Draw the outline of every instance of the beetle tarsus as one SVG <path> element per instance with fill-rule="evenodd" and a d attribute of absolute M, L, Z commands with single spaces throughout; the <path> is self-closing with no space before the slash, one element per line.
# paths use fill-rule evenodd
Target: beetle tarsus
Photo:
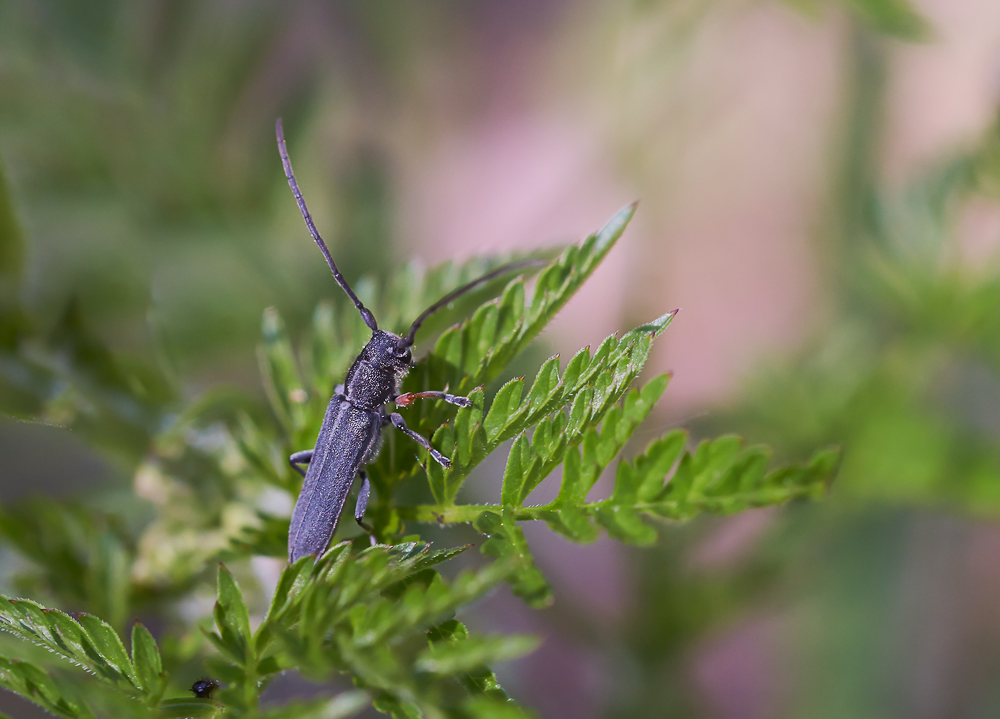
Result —
<path fill-rule="evenodd" d="M 451 461 L 437 450 L 432 448 L 429 451 L 430 455 L 440 464 L 446 469 L 451 468 Z"/>
<path fill-rule="evenodd" d="M 419 434 L 408 428 L 402 415 L 394 412 L 389 415 L 392 425 L 415 441 L 428 451 L 432 457 L 440 464 L 446 468 L 450 468 L 451 464 L 449 459 L 432 447 L 429 441 Z"/>

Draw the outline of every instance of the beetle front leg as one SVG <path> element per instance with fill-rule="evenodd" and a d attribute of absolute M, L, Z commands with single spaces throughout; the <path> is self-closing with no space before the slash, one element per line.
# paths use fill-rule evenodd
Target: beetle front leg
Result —
<path fill-rule="evenodd" d="M 452 404 L 462 407 L 468 407 L 472 406 L 472 400 L 466 397 L 453 395 L 442 391 L 425 391 L 427 392 L 410 393 L 406 393 L 399 395 L 392 400 L 397 406 L 406 407 L 413 403 L 414 400 L 423 398 L 440 399 Z"/>
<path fill-rule="evenodd" d="M 426 449 L 435 460 L 445 468 L 450 468 L 451 464 L 449 459 L 432 447 L 429 441 L 425 438 L 407 427 L 404 418 L 398 413 L 393 412 L 389 416 L 390 422 L 396 428 L 401 431 Z"/>
<path fill-rule="evenodd" d="M 289 458 L 289 463 L 294 470 L 305 478 L 306 472 L 298 465 L 309 464 L 314 453 L 314 449 L 293 453 Z"/>

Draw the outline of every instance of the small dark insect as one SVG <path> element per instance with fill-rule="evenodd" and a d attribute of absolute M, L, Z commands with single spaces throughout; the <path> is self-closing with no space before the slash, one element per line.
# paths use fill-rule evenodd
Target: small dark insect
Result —
<path fill-rule="evenodd" d="M 328 406 L 314 449 L 297 452 L 290 457 L 290 465 L 305 478 L 291 520 L 288 546 L 290 563 L 310 554 L 319 555 L 328 547 L 355 477 L 360 476 L 361 482 L 354 518 L 367 531 L 373 531 L 362 521 L 370 494 L 370 484 L 362 465 L 372 462 L 377 454 L 383 427 L 390 424 L 426 449 L 432 458 L 446 468 L 450 466 L 450 460 L 433 448 L 428 440 L 407 427 L 401 414 L 385 410 L 388 402 L 404 407 L 421 398 L 439 399 L 461 407 L 471 406 L 471 399 L 439 391 L 399 394 L 400 382 L 412 365 L 411 349 L 417 331 L 428 316 L 480 284 L 506 273 L 543 264 L 539 259 L 503 266 L 451 292 L 418 316 L 404 338 L 379 329 L 375 317 L 362 303 L 344 279 L 316 228 L 294 177 L 283 134 L 282 121 L 276 121 L 277 142 L 285 174 L 308 230 L 324 256 L 337 282 L 355 305 L 372 336 L 348 371 L 344 384 L 337 387 Z M 303 471 L 300 466 L 308 464 L 308 471 Z"/>
<path fill-rule="evenodd" d="M 215 690 L 219 688 L 220 684 L 217 680 L 211 679 L 200 679 L 194 682 L 190 690 L 196 698 L 205 699 L 211 699 Z"/>

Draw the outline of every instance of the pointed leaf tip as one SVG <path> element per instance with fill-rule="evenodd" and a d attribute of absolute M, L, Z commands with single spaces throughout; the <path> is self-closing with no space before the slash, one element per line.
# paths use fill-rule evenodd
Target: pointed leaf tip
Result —
<path fill-rule="evenodd" d="M 646 331 L 652 333 L 652 337 L 658 337 L 670 324 L 679 310 L 674 310 L 663 315 L 650 322 L 635 329 L 634 332 Z"/>
<path fill-rule="evenodd" d="M 637 203 L 633 203 L 622 208 L 611 217 L 597 234 L 598 246 L 607 247 L 614 243 L 621 235 L 627 225 L 635 214 Z"/>

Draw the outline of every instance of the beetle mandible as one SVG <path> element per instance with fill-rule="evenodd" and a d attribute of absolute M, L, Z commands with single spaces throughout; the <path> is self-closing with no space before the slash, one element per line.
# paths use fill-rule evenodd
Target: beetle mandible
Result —
<path fill-rule="evenodd" d="M 329 545 L 355 477 L 360 475 L 361 481 L 355 512 L 355 520 L 367 529 L 362 521 L 370 494 L 370 484 L 362 465 L 373 461 L 378 451 L 382 427 L 390 424 L 426 449 L 432 458 L 447 469 L 451 461 L 431 446 L 427 439 L 408 428 L 399 412 L 387 412 L 385 405 L 391 402 L 403 407 L 420 398 L 439 399 L 461 407 L 471 406 L 471 399 L 439 391 L 399 394 L 400 383 L 412 365 L 411 348 L 417 331 L 427 317 L 478 285 L 510 271 L 545 264 L 538 259 L 505 265 L 451 292 L 420 314 L 403 337 L 379 329 L 374 316 L 361 302 L 339 271 L 325 243 L 315 226 L 294 176 L 279 118 L 276 122 L 276 135 L 284 172 L 310 234 L 319 247 L 337 282 L 355 305 L 372 336 L 347 372 L 344 384 L 336 388 L 328 406 L 314 449 L 294 453 L 289 459 L 292 468 L 304 476 L 303 486 L 292 514 L 289 535 L 289 561 L 294 562 L 305 555 L 321 555 Z M 309 465 L 306 472 L 301 465 Z"/>

